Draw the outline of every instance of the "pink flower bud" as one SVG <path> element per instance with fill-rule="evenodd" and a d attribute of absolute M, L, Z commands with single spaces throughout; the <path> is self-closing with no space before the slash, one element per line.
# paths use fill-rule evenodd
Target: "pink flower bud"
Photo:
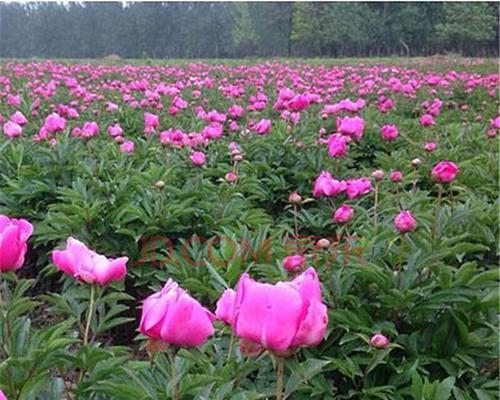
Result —
<path fill-rule="evenodd" d="M 305 262 L 306 261 L 304 256 L 297 254 L 293 254 L 295 255 L 290 255 L 286 257 L 283 261 L 283 268 L 289 272 L 294 272 L 298 271 L 304 266 Z"/>
<path fill-rule="evenodd" d="M 292 204 L 300 204 L 302 201 L 302 197 L 295 191 L 289 195 L 288 202 Z"/>
<path fill-rule="evenodd" d="M 334 221 L 335 222 L 339 224 L 344 224 L 348 222 L 352 219 L 354 211 L 352 207 L 348 205 L 342 205 L 342 206 L 338 208 L 335 212 L 333 217 Z"/>
<path fill-rule="evenodd" d="M 325 249 L 329 247 L 331 243 L 330 242 L 328 239 L 324 238 L 320 239 L 316 242 L 316 247 L 320 249 Z"/>
<path fill-rule="evenodd" d="M 398 171 L 392 171 L 390 175 L 390 177 L 391 181 L 396 183 L 401 181 L 403 177 L 403 176 L 402 172 Z"/>
<path fill-rule="evenodd" d="M 459 171 L 458 166 L 454 163 L 450 161 L 441 161 L 432 169 L 431 174 L 432 179 L 433 179 L 440 183 L 448 183 L 452 182 L 455 178 Z"/>
<path fill-rule="evenodd" d="M 407 210 L 404 210 L 399 213 L 395 218 L 394 223 L 397 230 L 402 233 L 406 233 L 414 230 L 416 226 L 416 221 L 413 216 L 411 212 Z"/>
<path fill-rule="evenodd" d="M 376 180 L 379 181 L 383 179 L 385 175 L 384 171 L 382 170 L 376 170 L 374 171 L 373 171 L 371 176 Z"/>
<path fill-rule="evenodd" d="M 233 172 L 229 172 L 225 175 L 225 179 L 226 181 L 231 183 L 236 181 L 238 179 L 237 175 Z"/>
<path fill-rule="evenodd" d="M 381 334 L 374 334 L 370 340 L 370 344 L 374 347 L 380 349 L 385 349 L 389 344 L 389 339 L 383 335 Z"/>

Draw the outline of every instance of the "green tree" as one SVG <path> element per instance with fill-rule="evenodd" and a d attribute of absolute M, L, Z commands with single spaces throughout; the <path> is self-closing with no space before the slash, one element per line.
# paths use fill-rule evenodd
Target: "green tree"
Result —
<path fill-rule="evenodd" d="M 444 10 L 445 17 L 443 22 L 437 25 L 437 29 L 441 38 L 448 46 L 447 47 L 465 54 L 473 54 L 473 50 L 478 46 L 481 46 L 495 38 L 495 33 L 498 28 L 498 18 L 494 13 L 494 8 L 487 3 L 478 3 L 444 3 Z"/>

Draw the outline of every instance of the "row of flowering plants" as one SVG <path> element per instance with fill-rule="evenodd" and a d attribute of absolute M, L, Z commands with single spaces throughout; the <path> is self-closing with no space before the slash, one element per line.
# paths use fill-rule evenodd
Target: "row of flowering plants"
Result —
<path fill-rule="evenodd" d="M 464 60 L 448 65 L 431 65 L 420 60 L 413 63 L 341 65 L 280 62 L 162 65 L 35 62 L 4 62 L 0 71 L 0 399 L 342 399 L 495 400 L 498 392 L 498 136 L 500 128 L 497 66 L 486 60 Z"/>

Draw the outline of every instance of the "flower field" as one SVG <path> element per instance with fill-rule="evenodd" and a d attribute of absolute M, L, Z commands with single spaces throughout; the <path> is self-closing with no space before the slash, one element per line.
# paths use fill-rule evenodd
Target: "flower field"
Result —
<path fill-rule="evenodd" d="M 0 70 L 0 399 L 116 399 L 123 400 L 198 399 L 347 399 L 482 400 L 498 398 L 498 235 L 498 136 L 500 131 L 498 63 L 486 59 L 422 59 L 342 62 L 267 61 L 214 63 L 3 61 Z"/>

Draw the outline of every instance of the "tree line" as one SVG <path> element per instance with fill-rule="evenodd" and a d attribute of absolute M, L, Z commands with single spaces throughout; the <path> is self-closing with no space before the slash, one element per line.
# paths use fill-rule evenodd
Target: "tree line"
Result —
<path fill-rule="evenodd" d="M 40 57 L 69 58 L 99 58 L 114 54 L 124 58 L 217 58 L 287 56 L 314 57 L 384 56 L 396 55 L 421 56 L 448 53 L 457 53 L 467 56 L 497 56 L 499 51 L 499 3 L 453 3 L 443 2 L 401 3 L 387 2 L 325 3 L 222 2 L 200 3 L 195 2 L 133 3 L 110 2 L 62 3 L 26 2 L 24 3 L 0 3 L 0 56 L 10 58 Z"/>

